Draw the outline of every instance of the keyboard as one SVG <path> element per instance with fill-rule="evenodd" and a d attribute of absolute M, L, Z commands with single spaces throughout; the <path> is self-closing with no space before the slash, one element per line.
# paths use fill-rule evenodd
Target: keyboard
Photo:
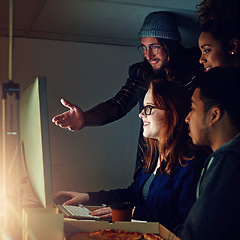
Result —
<path fill-rule="evenodd" d="M 97 216 L 93 216 L 88 213 L 92 212 L 87 208 L 82 205 L 77 206 L 69 205 L 57 205 L 57 208 L 63 213 L 65 217 L 77 219 L 88 220 L 96 220 L 101 219 Z"/>

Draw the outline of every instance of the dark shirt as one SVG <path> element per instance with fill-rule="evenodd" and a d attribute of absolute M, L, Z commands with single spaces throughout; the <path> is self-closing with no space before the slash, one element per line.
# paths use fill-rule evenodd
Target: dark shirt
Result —
<path fill-rule="evenodd" d="M 240 239 L 240 233 L 238 229 L 240 222 L 239 218 L 240 214 L 240 138 L 240 134 L 239 134 L 230 141 L 224 144 L 211 155 L 206 162 L 205 170 L 201 179 L 200 178 L 199 196 L 189 213 L 187 218 L 183 225 L 179 227 L 175 232 L 182 240 L 211 240 Z"/>

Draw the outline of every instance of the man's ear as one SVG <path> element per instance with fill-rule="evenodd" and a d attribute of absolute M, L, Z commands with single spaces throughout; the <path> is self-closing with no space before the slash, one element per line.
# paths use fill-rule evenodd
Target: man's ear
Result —
<path fill-rule="evenodd" d="M 236 38 L 234 38 L 230 40 L 229 45 L 230 47 L 229 50 L 230 48 L 229 52 L 231 55 L 238 54 L 240 50 L 240 39 Z"/>
<path fill-rule="evenodd" d="M 216 106 L 214 107 L 210 110 L 210 125 L 213 125 L 220 121 L 221 117 L 222 119 L 223 114 L 223 110 L 219 107 Z"/>

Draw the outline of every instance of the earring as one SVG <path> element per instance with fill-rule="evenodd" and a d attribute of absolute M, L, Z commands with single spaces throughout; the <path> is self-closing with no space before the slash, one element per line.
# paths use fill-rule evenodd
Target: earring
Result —
<path fill-rule="evenodd" d="M 234 55 L 236 53 L 233 51 L 232 50 L 231 55 Z"/>

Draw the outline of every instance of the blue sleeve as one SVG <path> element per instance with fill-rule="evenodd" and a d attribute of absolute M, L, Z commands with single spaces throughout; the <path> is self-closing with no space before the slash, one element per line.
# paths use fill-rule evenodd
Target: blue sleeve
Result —
<path fill-rule="evenodd" d="M 113 203 L 130 201 L 131 202 L 135 205 L 138 203 L 141 198 L 140 193 L 141 195 L 140 187 L 141 189 L 141 185 L 144 180 L 143 175 L 143 168 L 140 174 L 139 172 L 137 179 L 127 188 L 125 189 L 117 189 L 106 191 L 103 190 L 98 192 L 88 192 L 89 196 L 89 200 L 88 204 L 105 204 L 110 205 Z M 144 176 L 145 178 L 148 176 Z"/>

